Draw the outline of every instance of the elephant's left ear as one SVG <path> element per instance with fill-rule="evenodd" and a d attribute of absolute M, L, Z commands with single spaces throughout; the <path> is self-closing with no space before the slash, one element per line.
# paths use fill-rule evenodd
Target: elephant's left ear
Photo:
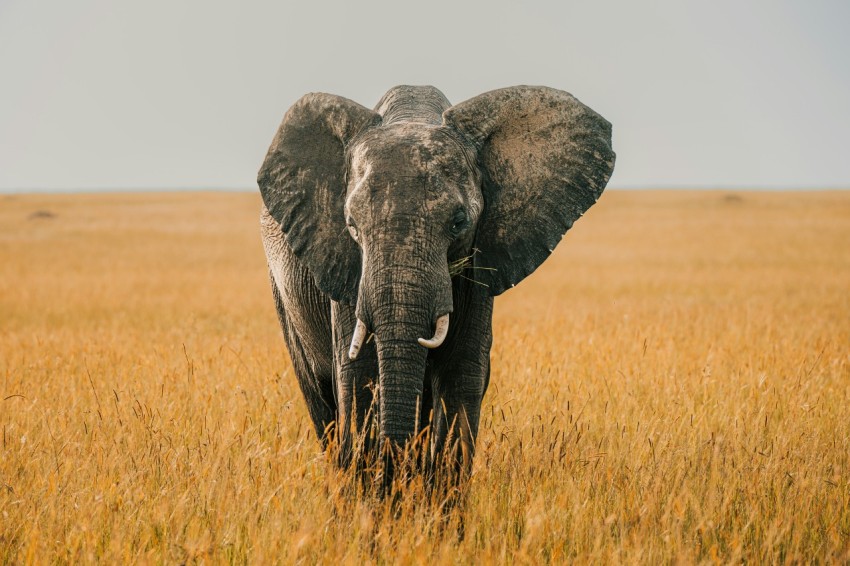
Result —
<path fill-rule="evenodd" d="M 487 285 L 492 295 L 497 295 L 512 287 L 536 269 L 550 254 L 567 230 L 601 195 L 613 170 L 615 158 L 611 145 L 611 124 L 566 92 L 544 87 L 517 86 L 488 92 L 447 109 L 443 115 L 443 124 L 462 133 L 478 150 L 478 163 L 483 174 L 484 210 L 479 222 L 475 245 L 479 252 L 476 259 L 475 279 Z"/>

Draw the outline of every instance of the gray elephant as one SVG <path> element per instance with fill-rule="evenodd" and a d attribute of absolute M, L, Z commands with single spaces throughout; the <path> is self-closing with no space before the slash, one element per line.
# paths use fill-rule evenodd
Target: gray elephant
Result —
<path fill-rule="evenodd" d="M 599 198 L 615 166 L 610 123 L 566 92 L 544 87 L 521 86 L 491 91 L 454 106 L 434 87 L 400 86 L 388 91 L 373 111 L 340 96 L 317 93 L 304 95 L 286 113 L 260 170 L 257 181 L 265 204 L 260 221 L 277 311 L 297 378 L 318 436 L 326 443 L 333 436 L 340 447 L 340 463 L 346 466 L 366 428 L 372 425 L 380 446 L 402 448 L 423 430 L 430 430 L 430 458 L 448 454 L 464 469 L 470 464 L 478 429 L 481 403 L 489 382 L 493 297 L 516 285 L 547 258 L 566 231 Z"/>

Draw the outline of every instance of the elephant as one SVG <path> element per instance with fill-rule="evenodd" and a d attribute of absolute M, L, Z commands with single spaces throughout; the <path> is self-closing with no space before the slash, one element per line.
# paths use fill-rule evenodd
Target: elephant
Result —
<path fill-rule="evenodd" d="M 518 86 L 493 90 L 452 106 L 441 91 L 431 86 L 398 86 L 389 90 L 372 110 L 343 97 L 322 93 L 305 94 L 286 112 L 257 176 L 262 199 L 261 231 L 277 313 L 296 376 L 316 433 L 325 449 L 331 437 L 339 448 L 339 464 L 346 466 L 364 445 L 358 442 L 372 426 L 371 450 L 381 446 L 404 451 L 425 429 L 430 432 L 427 449 L 429 463 L 448 455 L 460 468 L 470 469 L 478 432 L 482 400 L 489 384 L 493 299 L 533 272 L 548 257 L 567 230 L 601 195 L 614 168 L 610 123 L 566 92 L 546 87 Z"/>

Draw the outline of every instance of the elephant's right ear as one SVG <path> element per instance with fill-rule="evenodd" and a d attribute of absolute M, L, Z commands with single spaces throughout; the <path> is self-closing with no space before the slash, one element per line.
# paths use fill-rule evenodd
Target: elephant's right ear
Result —
<path fill-rule="evenodd" d="M 323 93 L 310 93 L 298 100 L 287 112 L 269 149 L 258 175 L 258 183 L 264 203 L 273 218 L 281 225 L 286 241 L 294 253 L 309 269 L 318 287 L 333 299 L 351 304 L 356 302 L 360 273 L 360 251 L 346 230 L 344 211 L 346 192 L 346 145 L 361 131 L 381 121 L 378 114 L 348 99 Z"/>

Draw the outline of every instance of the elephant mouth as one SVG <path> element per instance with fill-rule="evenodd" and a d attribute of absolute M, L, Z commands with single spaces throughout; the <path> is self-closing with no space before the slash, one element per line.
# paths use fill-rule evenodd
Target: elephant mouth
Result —
<path fill-rule="evenodd" d="M 418 337 L 418 343 L 422 346 L 428 349 L 435 349 L 442 345 L 448 334 L 450 317 L 449 313 L 445 313 L 437 318 L 434 335 L 429 339 Z M 362 347 L 368 333 L 367 325 L 358 317 L 348 354 L 350 360 L 356 360 Z"/>

